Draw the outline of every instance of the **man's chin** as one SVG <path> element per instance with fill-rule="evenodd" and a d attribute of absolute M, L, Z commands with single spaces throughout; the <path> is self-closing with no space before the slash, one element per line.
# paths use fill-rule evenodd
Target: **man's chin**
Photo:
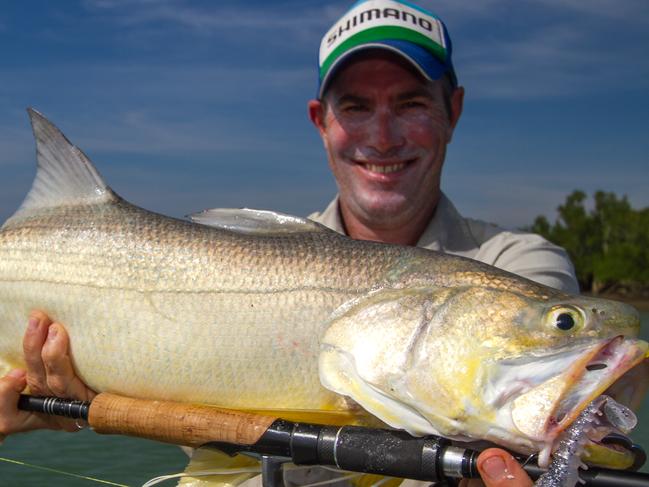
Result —
<path fill-rule="evenodd" d="M 385 225 L 391 227 L 403 220 L 408 221 L 411 217 L 412 208 L 408 203 L 405 197 L 395 197 L 393 196 L 389 198 L 377 197 L 365 201 L 358 205 L 358 213 L 355 212 L 359 219 L 376 227 Z"/>

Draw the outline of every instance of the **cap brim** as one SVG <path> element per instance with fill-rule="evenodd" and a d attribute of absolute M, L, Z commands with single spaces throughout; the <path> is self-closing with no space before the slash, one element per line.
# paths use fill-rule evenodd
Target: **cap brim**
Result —
<path fill-rule="evenodd" d="M 321 99 L 326 89 L 339 70 L 350 57 L 366 50 L 375 49 L 385 49 L 398 55 L 409 62 L 425 79 L 432 80 L 440 79 L 447 71 L 452 70 L 452 66 L 442 62 L 435 56 L 431 52 L 420 46 L 407 41 L 392 39 L 388 39 L 359 45 L 347 51 L 334 61 L 325 75 L 320 82 L 318 93 L 318 98 Z"/>

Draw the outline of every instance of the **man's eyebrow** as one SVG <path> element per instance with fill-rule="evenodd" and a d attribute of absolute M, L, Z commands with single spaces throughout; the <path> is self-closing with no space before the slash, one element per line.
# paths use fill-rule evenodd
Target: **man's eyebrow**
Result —
<path fill-rule="evenodd" d="M 360 104 L 364 104 L 368 103 L 369 99 L 358 95 L 350 94 L 343 94 L 335 100 L 336 105 L 340 105 L 345 103 Z"/>
<path fill-rule="evenodd" d="M 435 98 L 433 94 L 428 89 L 422 88 L 417 88 L 400 94 L 396 97 L 398 101 L 401 101 L 414 98 L 422 97 L 427 98 L 431 100 Z"/>

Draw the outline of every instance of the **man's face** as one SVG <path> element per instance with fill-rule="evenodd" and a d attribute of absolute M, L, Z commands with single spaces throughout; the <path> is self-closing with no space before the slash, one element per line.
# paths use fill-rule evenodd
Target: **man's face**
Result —
<path fill-rule="evenodd" d="M 338 184 L 343 215 L 350 213 L 360 221 L 378 228 L 403 224 L 422 212 L 431 214 L 439 198 L 440 177 L 447 144 L 451 141 L 452 132 L 461 110 L 461 95 L 456 114 L 448 113 L 444 103 L 441 83 L 426 81 L 392 53 L 378 53 L 358 58 L 341 69 L 326 92 L 324 104 L 315 100 L 309 103 L 310 116 L 320 133 L 327 151 L 329 164 Z"/>

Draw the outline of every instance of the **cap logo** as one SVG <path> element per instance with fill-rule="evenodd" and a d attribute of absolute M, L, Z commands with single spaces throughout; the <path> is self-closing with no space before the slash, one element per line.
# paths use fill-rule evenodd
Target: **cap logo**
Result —
<path fill-rule="evenodd" d="M 439 20 L 414 6 L 390 0 L 369 0 L 355 4 L 327 33 L 322 40 L 319 53 L 320 69 L 320 75 L 322 79 L 338 56 L 358 45 L 389 38 L 408 41 L 420 45 L 433 53 L 442 62 L 446 62 L 447 54 L 443 26 Z"/>

